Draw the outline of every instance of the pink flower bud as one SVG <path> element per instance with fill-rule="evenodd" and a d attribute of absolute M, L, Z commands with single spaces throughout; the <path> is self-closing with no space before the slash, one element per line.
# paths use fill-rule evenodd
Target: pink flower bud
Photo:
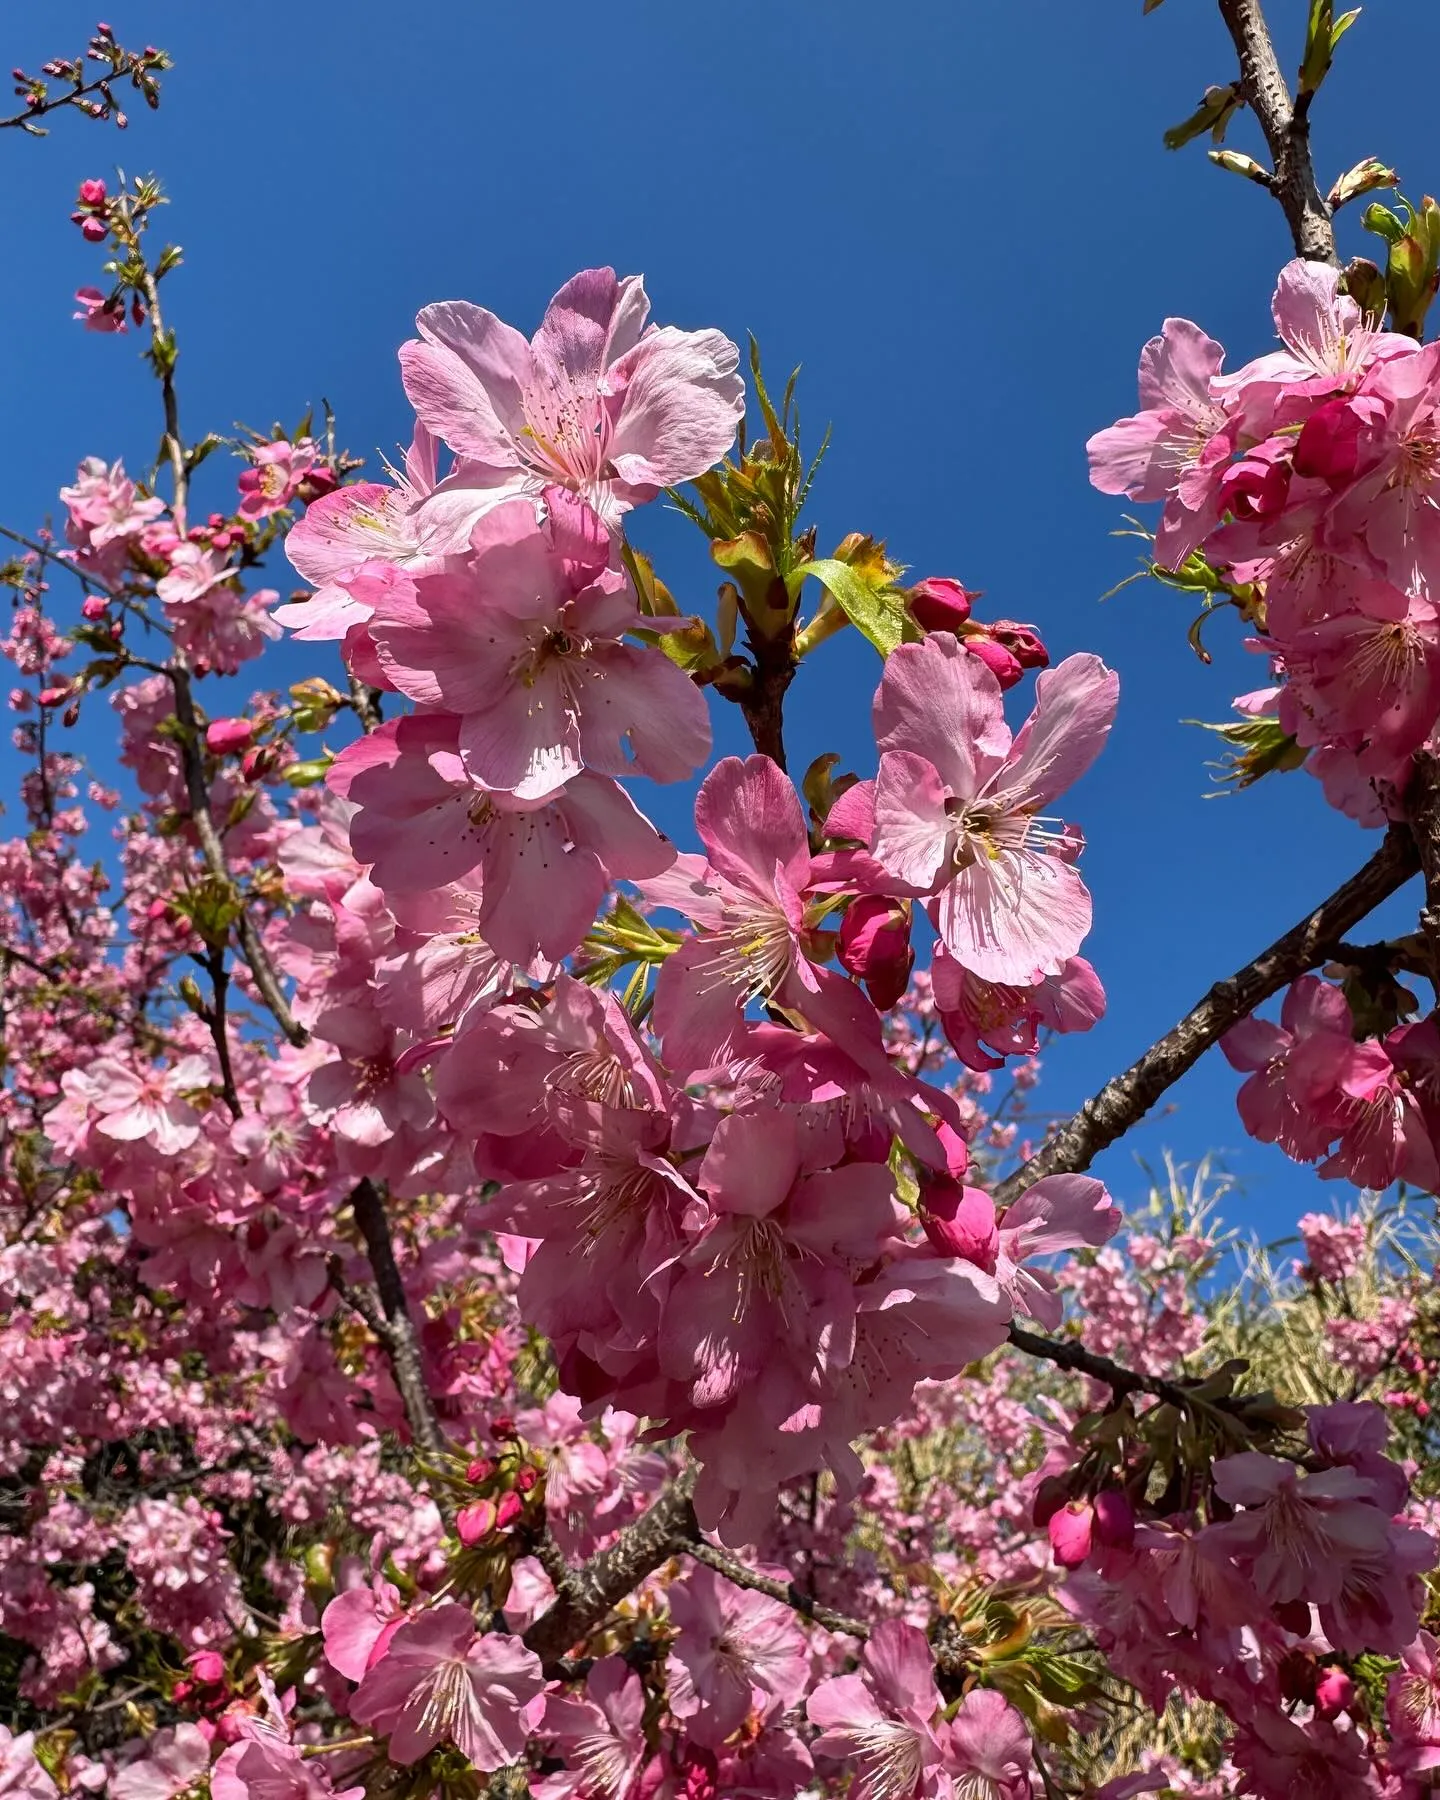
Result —
<path fill-rule="evenodd" d="M 910 912 L 902 903 L 877 896 L 861 895 L 848 906 L 841 925 L 837 953 L 839 961 L 846 970 L 864 982 L 874 1006 L 883 1010 L 895 1005 L 905 991 L 915 957 L 910 942 Z"/>
<path fill-rule="evenodd" d="M 519 1518 L 523 1510 L 523 1502 L 520 1496 L 513 1491 L 507 1491 L 500 1496 L 496 1516 L 496 1530 L 506 1530 Z"/>
<path fill-rule="evenodd" d="M 514 1417 L 508 1414 L 501 1414 L 494 1419 L 491 1425 L 491 1436 L 498 1441 L 514 1441 L 519 1437 Z"/>
<path fill-rule="evenodd" d="M 959 1179 L 967 1172 L 969 1161 L 968 1144 L 965 1138 L 948 1123 L 943 1121 L 936 1128 L 936 1135 L 945 1154 L 948 1175 Z"/>
<path fill-rule="evenodd" d="M 920 1201 L 920 1219 L 927 1238 L 942 1255 L 961 1258 L 991 1274 L 998 1260 L 999 1234 L 994 1203 L 983 1190 L 962 1185 L 951 1177 L 941 1176 L 930 1179 L 922 1190 Z"/>
<path fill-rule="evenodd" d="M 176 1702 L 183 1702 L 193 1691 L 193 1684 L 181 1678 L 175 1682 L 171 1691 L 171 1699 Z"/>
<path fill-rule="evenodd" d="M 479 1485 L 488 1480 L 495 1470 L 495 1462 L 486 1458 L 477 1458 L 470 1461 L 465 1472 L 465 1478 L 471 1485 Z"/>
<path fill-rule="evenodd" d="M 1071 1569 L 1082 1566 L 1091 1554 L 1093 1535 L 1094 1511 L 1087 1501 L 1071 1501 L 1056 1511 L 1049 1521 L 1048 1533 L 1055 1561 L 1061 1567 Z"/>
<path fill-rule="evenodd" d="M 92 215 L 83 220 L 80 227 L 82 235 L 86 241 L 93 243 L 103 242 L 108 235 L 108 226 L 102 218 Z"/>
<path fill-rule="evenodd" d="M 107 197 L 107 188 L 104 181 L 96 178 L 91 178 L 82 181 L 79 186 L 78 195 L 80 201 L 84 206 L 97 207 L 103 205 Z"/>
<path fill-rule="evenodd" d="M 206 732 L 206 744 L 211 751 L 221 754 L 243 748 L 250 743 L 253 733 L 252 721 L 233 717 L 214 720 L 208 726 Z"/>
<path fill-rule="evenodd" d="M 460 1509 L 456 1514 L 455 1529 L 461 1544 L 467 1548 L 472 1548 L 491 1534 L 497 1524 L 497 1509 L 495 1503 L 488 1499 L 479 1499 Z"/>
<path fill-rule="evenodd" d="M 1135 1534 L 1135 1516 L 1133 1507 L 1127 1495 L 1120 1489 L 1104 1489 L 1095 1496 L 1093 1504 L 1096 1540 L 1105 1548 L 1128 1549 L 1133 1545 Z"/>
<path fill-rule="evenodd" d="M 1296 442 L 1292 460 L 1295 473 L 1303 477 L 1321 479 L 1338 485 L 1354 475 L 1359 461 L 1361 440 L 1367 424 L 1348 399 L 1339 398 L 1320 404 L 1307 418 Z"/>
<path fill-rule="evenodd" d="M 1354 1681 L 1342 1668 L 1327 1668 L 1316 1685 L 1315 1705 L 1322 1717 L 1332 1718 L 1341 1712 L 1349 1710 L 1354 1703 L 1356 1691 Z"/>
<path fill-rule="evenodd" d="M 1023 668 L 1019 660 L 1008 649 L 979 634 L 965 637 L 961 640 L 965 649 L 978 657 L 995 676 L 1002 690 L 1010 689 L 1022 678 Z"/>
<path fill-rule="evenodd" d="M 1010 651 L 1023 668 L 1043 668 L 1049 665 L 1049 652 L 1034 625 L 1006 619 L 991 621 L 985 628 L 991 639 Z"/>
<path fill-rule="evenodd" d="M 522 1494 L 527 1494 L 533 1490 L 539 1481 L 539 1472 L 533 1465 L 525 1464 L 517 1471 L 515 1479 L 515 1489 Z"/>
<path fill-rule="evenodd" d="M 952 578 L 930 577 L 922 580 L 909 590 L 910 608 L 916 621 L 924 631 L 954 631 L 969 618 L 973 600 L 977 597 Z"/>
<path fill-rule="evenodd" d="M 107 608 L 108 602 L 104 596 L 96 595 L 89 595 L 83 600 L 81 609 L 82 616 L 88 620 L 94 621 L 104 616 Z"/>
<path fill-rule="evenodd" d="M 195 1653 L 187 1659 L 187 1666 L 198 1683 L 207 1686 L 217 1685 L 225 1679 L 225 1667 L 223 1659 L 217 1652 L 210 1650 L 203 1650 Z"/>

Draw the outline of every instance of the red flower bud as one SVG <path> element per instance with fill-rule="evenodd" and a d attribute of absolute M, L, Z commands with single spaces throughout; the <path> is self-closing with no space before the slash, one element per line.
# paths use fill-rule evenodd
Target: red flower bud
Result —
<path fill-rule="evenodd" d="M 507 1491 L 500 1496 L 496 1516 L 496 1530 L 506 1530 L 519 1518 L 523 1510 L 523 1502 L 520 1496 L 513 1491 Z"/>
<path fill-rule="evenodd" d="M 533 1490 L 539 1481 L 539 1472 L 533 1465 L 525 1464 L 517 1472 L 515 1478 L 515 1489 L 522 1494 L 527 1494 Z"/>
<path fill-rule="evenodd" d="M 1048 666 L 1050 659 L 1048 651 L 1034 625 L 1006 619 L 991 621 L 985 628 L 992 640 L 1010 651 L 1023 668 L 1043 668 Z"/>
<path fill-rule="evenodd" d="M 488 1499 L 480 1499 L 460 1509 L 456 1514 L 455 1525 L 457 1535 L 462 1545 L 470 1549 L 479 1543 L 495 1529 L 497 1520 L 497 1509 L 494 1502 Z"/>
<path fill-rule="evenodd" d="M 497 1415 L 491 1425 L 491 1435 L 498 1441 L 513 1441 L 519 1436 L 514 1418 L 507 1414 Z"/>
<path fill-rule="evenodd" d="M 1023 668 L 1018 658 L 1003 646 L 978 633 L 964 637 L 961 641 L 965 649 L 978 657 L 995 676 L 1003 691 L 1012 687 L 1022 678 Z"/>
<path fill-rule="evenodd" d="M 198 1683 L 207 1686 L 219 1685 L 225 1678 L 225 1667 L 223 1659 L 217 1652 L 210 1650 L 201 1650 L 187 1658 L 187 1666 Z"/>
<path fill-rule="evenodd" d="M 1333 1667 L 1325 1670 L 1317 1684 L 1314 1698 L 1317 1711 L 1325 1718 L 1332 1718 L 1342 1711 L 1348 1711 L 1354 1703 L 1356 1692 L 1355 1685 L 1349 1674 L 1342 1669 Z"/>
<path fill-rule="evenodd" d="M 973 600 L 978 597 L 952 578 L 930 577 L 922 580 L 909 590 L 910 611 L 923 631 L 954 631 L 969 618 Z"/>
<path fill-rule="evenodd" d="M 910 942 L 910 909 L 903 903 L 878 896 L 864 895 L 857 897 L 846 910 L 840 929 L 837 954 L 842 967 L 863 981 L 875 1006 L 883 1010 L 895 1005 L 905 991 L 915 957 Z"/>
<path fill-rule="evenodd" d="M 1047 1529 L 1055 1561 L 1061 1567 L 1074 1569 L 1083 1565 L 1090 1556 L 1093 1542 L 1094 1510 L 1088 1501 L 1071 1501 L 1056 1511 L 1049 1521 Z"/>
<path fill-rule="evenodd" d="M 82 616 L 88 620 L 94 621 L 104 616 L 108 603 L 107 599 L 100 595 L 87 595 L 81 605 Z"/>
<path fill-rule="evenodd" d="M 212 721 L 206 729 L 206 745 L 212 751 L 221 754 L 248 746 L 254 733 L 252 721 L 241 718 L 224 718 Z"/>
<path fill-rule="evenodd" d="M 103 205 L 107 197 L 107 189 L 104 181 L 96 178 L 91 178 L 82 181 L 79 186 L 78 195 L 80 203 L 86 206 L 95 207 Z"/>
<path fill-rule="evenodd" d="M 488 1480 L 495 1470 L 495 1462 L 486 1458 L 477 1458 L 470 1461 L 465 1472 L 465 1478 L 471 1485 L 479 1485 Z"/>

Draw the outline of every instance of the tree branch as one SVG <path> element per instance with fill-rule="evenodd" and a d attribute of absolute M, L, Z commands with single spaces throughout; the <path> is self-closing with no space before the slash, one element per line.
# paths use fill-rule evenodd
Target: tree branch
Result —
<path fill-rule="evenodd" d="M 1259 0 L 1218 0 L 1219 8 L 1238 54 L 1244 98 L 1259 122 L 1273 161 L 1273 180 L 1268 184 L 1284 211 L 1298 257 L 1333 264 L 1338 261 L 1331 212 L 1316 183 L 1309 134 L 1307 94 L 1298 106 L 1292 101 Z"/>
<path fill-rule="evenodd" d="M 364 1240 L 378 1295 L 381 1319 L 374 1318 L 357 1299 L 355 1303 L 386 1348 L 414 1442 L 428 1456 L 437 1459 L 445 1453 L 446 1443 L 425 1378 L 421 1351 L 395 1255 L 382 1193 L 369 1178 L 363 1178 L 352 1192 L 351 1203 L 357 1225 Z"/>
<path fill-rule="evenodd" d="M 201 740 L 188 667 L 178 649 L 165 671 L 175 689 L 177 718 L 180 726 L 179 739 L 191 817 L 207 868 L 215 879 L 233 888 L 234 884 L 222 842 L 211 812 L 201 750 Z M 259 993 L 290 1043 L 302 1048 L 309 1040 L 309 1032 L 296 1021 L 280 986 L 279 979 L 248 909 L 242 906 L 235 923 L 236 934 Z"/>
<path fill-rule="evenodd" d="M 724 1550 L 699 1538 L 697 1525 L 695 1536 L 683 1546 L 685 1554 L 713 1569 L 736 1586 L 759 1592 L 784 1603 L 806 1618 L 831 1631 L 844 1633 L 863 1641 L 869 1636 L 870 1625 L 816 1602 L 793 1583 L 765 1576 L 749 1568 Z"/>
<path fill-rule="evenodd" d="M 571 1571 L 551 1607 L 526 1630 L 524 1644 L 548 1663 L 588 1638 L 620 1600 L 680 1550 L 688 1547 L 695 1530 L 691 1498 L 699 1469 L 692 1464 L 677 1477 L 647 1512 L 621 1532 L 614 1545 L 595 1554 L 579 1568 Z"/>
<path fill-rule="evenodd" d="M 1301 974 L 1325 960 L 1352 927 L 1414 874 L 1420 865 L 1412 838 L 1403 826 L 1392 826 L 1379 850 L 1364 867 L 1312 913 L 1236 973 L 1215 984 L 1196 1006 L 1128 1070 L 1111 1080 L 1019 1169 L 992 1190 L 997 1204 L 1009 1204 L 1045 1175 L 1086 1170 L 1096 1155 L 1134 1126 L 1154 1104 L 1228 1029 Z"/>

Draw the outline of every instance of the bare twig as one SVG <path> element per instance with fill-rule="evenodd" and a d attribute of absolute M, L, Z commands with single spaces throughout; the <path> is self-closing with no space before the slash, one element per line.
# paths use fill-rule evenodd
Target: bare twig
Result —
<path fill-rule="evenodd" d="M 870 1625 L 816 1602 L 795 1584 L 766 1576 L 754 1571 L 724 1550 L 701 1539 L 698 1534 L 683 1545 L 685 1554 L 711 1568 L 737 1586 L 758 1592 L 780 1601 L 828 1630 L 847 1634 L 861 1640 L 868 1638 Z"/>
<path fill-rule="evenodd" d="M 215 1046 L 221 1078 L 221 1092 L 226 1105 L 234 1118 L 239 1118 L 243 1111 L 235 1082 L 229 1042 L 227 1010 L 227 999 L 230 982 L 224 947 L 211 945 L 202 961 L 212 982 L 212 998 L 205 1015 Z"/>
<path fill-rule="evenodd" d="M 1111 1080 L 1020 1168 L 993 1189 L 996 1202 L 1007 1205 L 1045 1175 L 1086 1170 L 1096 1155 L 1135 1125 L 1163 1094 L 1230 1028 L 1291 981 L 1327 958 L 1349 930 L 1415 873 L 1420 865 L 1410 834 L 1402 827 L 1391 827 L 1380 849 L 1361 870 L 1309 915 L 1247 965 L 1216 984 L 1190 1012 L 1125 1072 Z"/>

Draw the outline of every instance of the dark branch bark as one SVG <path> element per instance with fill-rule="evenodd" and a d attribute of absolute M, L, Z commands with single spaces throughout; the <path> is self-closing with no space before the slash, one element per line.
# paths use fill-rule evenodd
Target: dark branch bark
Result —
<path fill-rule="evenodd" d="M 994 1189 L 996 1203 L 1009 1204 L 1044 1175 L 1084 1171 L 1101 1151 L 1129 1130 L 1224 1032 L 1297 977 L 1327 959 L 1348 931 L 1416 872 L 1420 864 L 1410 834 L 1402 827 L 1392 827 L 1380 849 L 1354 877 L 1244 968 L 1216 984 L 1192 1010 L 1129 1069 L 1109 1082 L 1022 1166 Z"/>
<path fill-rule="evenodd" d="M 1218 0 L 1219 8 L 1238 54 L 1244 98 L 1259 122 L 1273 161 L 1273 180 L 1268 184 L 1285 212 L 1296 252 L 1301 258 L 1334 264 L 1337 260 L 1334 231 L 1329 207 L 1316 183 L 1309 134 L 1307 95 L 1298 106 L 1292 101 L 1259 0 Z"/>
<path fill-rule="evenodd" d="M 1417 753 L 1407 801 L 1410 826 L 1425 881 L 1425 900 L 1419 918 L 1420 935 L 1425 949 L 1426 973 L 1440 991 L 1440 757 L 1426 747 Z"/>
<path fill-rule="evenodd" d="M 361 1180 L 350 1195 L 355 1221 L 363 1237 L 376 1286 L 383 1322 L 367 1317 L 386 1349 L 415 1444 L 429 1457 L 438 1459 L 445 1452 L 445 1439 L 425 1378 L 419 1342 L 395 1256 L 383 1196 L 368 1178 Z"/>
<path fill-rule="evenodd" d="M 547 1663 L 564 1655 L 573 1646 L 584 1643 L 619 1601 L 689 1542 L 694 1530 L 691 1496 L 698 1471 L 692 1465 L 677 1478 L 643 1516 L 626 1528 L 611 1547 L 596 1554 L 580 1567 L 570 1572 L 554 1603 L 524 1634 L 524 1643 Z"/>
<path fill-rule="evenodd" d="M 816 1602 L 793 1583 L 765 1576 L 751 1569 L 725 1551 L 702 1540 L 697 1533 L 683 1548 L 686 1554 L 713 1569 L 737 1586 L 759 1592 L 782 1602 L 828 1630 L 847 1634 L 861 1640 L 868 1638 L 870 1628 L 867 1624 Z"/>
<path fill-rule="evenodd" d="M 774 760 L 783 771 L 787 769 L 783 732 L 783 713 L 785 696 L 797 670 L 794 655 L 794 622 L 775 639 L 760 638 L 752 631 L 749 644 L 754 661 L 751 686 L 740 700 L 741 709 L 756 750 Z"/>

